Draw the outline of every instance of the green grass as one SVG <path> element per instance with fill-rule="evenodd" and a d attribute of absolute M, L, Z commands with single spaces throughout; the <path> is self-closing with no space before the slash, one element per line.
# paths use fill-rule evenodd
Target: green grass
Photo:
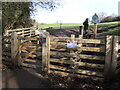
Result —
<path fill-rule="evenodd" d="M 78 23 L 62 23 L 62 29 L 71 28 L 79 28 L 77 27 L 82 26 L 82 24 Z M 41 25 L 40 24 L 39 29 L 45 29 L 51 27 L 53 28 L 51 29 L 60 29 L 60 24 L 43 24 L 45 25 Z M 98 23 L 98 29 L 103 29 L 101 28 L 107 27 L 111 25 L 117 25 L 118 23 L 118 22 L 111 22 L 107 23 Z M 93 29 L 94 24 L 90 24 L 90 28 Z M 120 21 L 119 23 L 120 24 Z"/>
<path fill-rule="evenodd" d="M 109 35 L 120 35 L 120 27 L 116 27 L 118 28 L 110 29 L 109 30 L 109 31 L 104 33 L 104 34 Z"/>
<path fill-rule="evenodd" d="M 60 29 L 60 24 L 43 24 L 45 25 L 41 25 L 40 24 L 39 29 L 48 29 L 53 30 Z M 84 26 L 82 24 L 78 23 L 62 23 L 62 29 L 66 29 L 79 28 L 79 26 Z M 107 23 L 98 23 L 97 27 L 99 30 L 104 28 L 109 27 L 111 26 L 120 24 L 120 22 L 109 22 Z M 119 27 L 115 27 L 117 28 L 109 29 L 108 32 L 103 32 L 104 34 L 109 35 L 120 35 L 120 28 Z M 93 30 L 94 24 L 89 24 L 90 28 L 90 30 Z M 51 27 L 51 28 L 50 29 L 50 27 Z"/>
<path fill-rule="evenodd" d="M 68 29 L 79 28 L 79 26 L 84 26 L 82 24 L 78 23 L 62 23 L 62 29 Z M 60 29 L 60 24 L 43 24 L 45 25 L 41 25 L 40 24 L 39 29 L 48 29 L 53 30 Z M 107 23 L 98 23 L 97 28 L 100 30 L 104 28 L 109 27 L 111 26 L 120 24 L 120 22 L 109 22 Z M 118 28 L 111 29 L 110 28 L 108 32 L 105 32 L 105 34 L 109 34 L 109 35 L 113 34 L 114 35 L 118 35 L 119 34 L 120 36 L 119 32 L 120 34 L 120 28 L 116 27 Z M 94 24 L 89 24 L 90 28 L 90 30 L 93 30 Z M 50 27 L 51 27 L 51 28 L 50 29 Z"/>
<path fill-rule="evenodd" d="M 62 29 L 71 28 L 78 27 L 82 25 L 83 24 L 77 23 L 62 23 Z M 60 29 L 60 24 L 43 24 L 45 25 L 41 25 L 40 24 L 39 29 L 45 29 L 51 27 L 54 29 Z"/>
<path fill-rule="evenodd" d="M 97 29 L 100 29 L 114 25 L 120 24 L 120 22 L 109 22 L 107 23 L 98 23 L 97 27 L 99 28 Z M 94 29 L 93 28 L 94 24 L 90 24 L 90 28 Z"/>

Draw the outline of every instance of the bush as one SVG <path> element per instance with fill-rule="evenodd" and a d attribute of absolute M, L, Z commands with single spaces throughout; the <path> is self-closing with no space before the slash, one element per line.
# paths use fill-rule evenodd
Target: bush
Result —
<path fill-rule="evenodd" d="M 116 17 L 108 16 L 109 17 L 104 17 L 106 18 L 102 19 L 100 23 L 109 22 L 120 21 L 120 16 Z"/>

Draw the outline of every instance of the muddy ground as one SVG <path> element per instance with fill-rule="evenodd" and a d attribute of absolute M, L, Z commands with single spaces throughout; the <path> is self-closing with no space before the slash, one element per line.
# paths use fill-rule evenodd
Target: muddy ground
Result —
<path fill-rule="evenodd" d="M 109 84 L 103 83 L 103 81 L 95 79 L 89 78 L 84 78 L 70 77 L 66 77 L 68 76 L 61 77 L 60 75 L 52 74 L 54 73 L 50 74 L 43 74 L 42 72 L 38 74 L 34 74 L 30 71 L 24 70 L 20 68 L 18 68 L 18 67 L 14 69 L 13 67 L 9 66 L 9 67 L 4 65 L 2 75 L 2 87 L 5 88 L 77 88 L 81 90 L 81 89 L 86 90 L 99 90 L 97 89 L 101 90 L 108 89 L 112 90 L 116 89 L 120 89 L 120 78 L 119 78 L 113 83 Z"/>

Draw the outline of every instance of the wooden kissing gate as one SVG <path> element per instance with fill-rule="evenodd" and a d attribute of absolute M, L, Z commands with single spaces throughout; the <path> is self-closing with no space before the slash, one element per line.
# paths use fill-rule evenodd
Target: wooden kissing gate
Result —
<path fill-rule="evenodd" d="M 42 70 L 46 72 L 47 73 L 53 73 L 51 72 L 57 73 L 55 72 L 62 74 L 62 75 L 79 76 L 93 77 L 97 78 L 102 79 L 106 82 L 109 82 L 115 80 L 115 79 L 120 72 L 120 36 L 107 36 L 103 39 L 84 39 L 80 36 L 76 38 L 75 39 L 75 35 L 71 35 L 71 37 L 50 37 L 49 33 L 47 31 L 44 35 L 40 36 L 40 35 L 33 37 L 22 37 L 16 34 L 16 32 L 13 32 L 11 35 L 11 60 L 13 60 L 14 64 L 16 64 L 20 66 L 24 64 L 25 65 L 23 62 L 26 61 L 39 63 L 40 64 L 36 66 L 34 65 L 31 67 L 35 67 L 39 68 L 42 67 Z M 77 41 L 77 47 L 73 49 L 74 48 L 68 48 L 67 46 L 67 42 L 68 40 L 75 41 Z M 26 48 L 22 46 L 25 42 L 30 42 L 34 43 L 32 46 L 27 49 Z M 32 59 L 28 59 L 28 57 L 34 58 Z M 28 52 L 27 53 L 23 50 L 27 50 Z M 36 56 L 38 60 L 33 59 L 35 58 Z M 7 55 L 7 54 L 3 52 L 3 54 Z"/>
<path fill-rule="evenodd" d="M 72 34 L 71 37 L 50 37 L 48 33 L 45 38 L 44 36 L 43 38 L 42 51 L 42 60 L 43 70 L 45 70 L 47 72 L 53 72 L 66 73 L 73 76 L 87 76 L 101 78 L 106 82 L 114 81 L 117 77 L 120 72 L 120 36 L 109 36 L 109 35 L 104 39 L 82 39 L 80 35 L 79 38 L 75 38 L 74 34 L 73 36 Z M 78 44 L 77 48 L 73 49 L 67 48 L 66 42 L 69 40 L 76 41 L 78 42 Z"/>

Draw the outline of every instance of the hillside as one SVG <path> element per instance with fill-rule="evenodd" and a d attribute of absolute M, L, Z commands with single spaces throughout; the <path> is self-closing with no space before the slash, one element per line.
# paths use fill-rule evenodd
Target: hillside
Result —
<path fill-rule="evenodd" d="M 63 36 L 70 36 L 70 34 L 74 34 L 79 35 L 79 26 L 82 26 L 82 24 L 76 23 L 64 23 L 63 22 L 62 27 L 60 30 L 60 25 L 58 24 L 47 24 L 41 25 L 40 24 L 39 29 L 45 29 L 49 32 L 50 32 L 51 35 L 60 36 L 58 35 Z M 112 35 L 110 34 L 117 35 L 118 35 L 120 31 L 119 26 L 120 26 L 120 22 L 111 22 L 107 23 L 99 23 L 97 27 L 98 27 L 98 31 L 97 32 L 101 34 L 109 34 Z M 93 33 L 93 28 L 94 26 L 95 25 L 91 24 L 90 23 L 89 28 Z"/>

